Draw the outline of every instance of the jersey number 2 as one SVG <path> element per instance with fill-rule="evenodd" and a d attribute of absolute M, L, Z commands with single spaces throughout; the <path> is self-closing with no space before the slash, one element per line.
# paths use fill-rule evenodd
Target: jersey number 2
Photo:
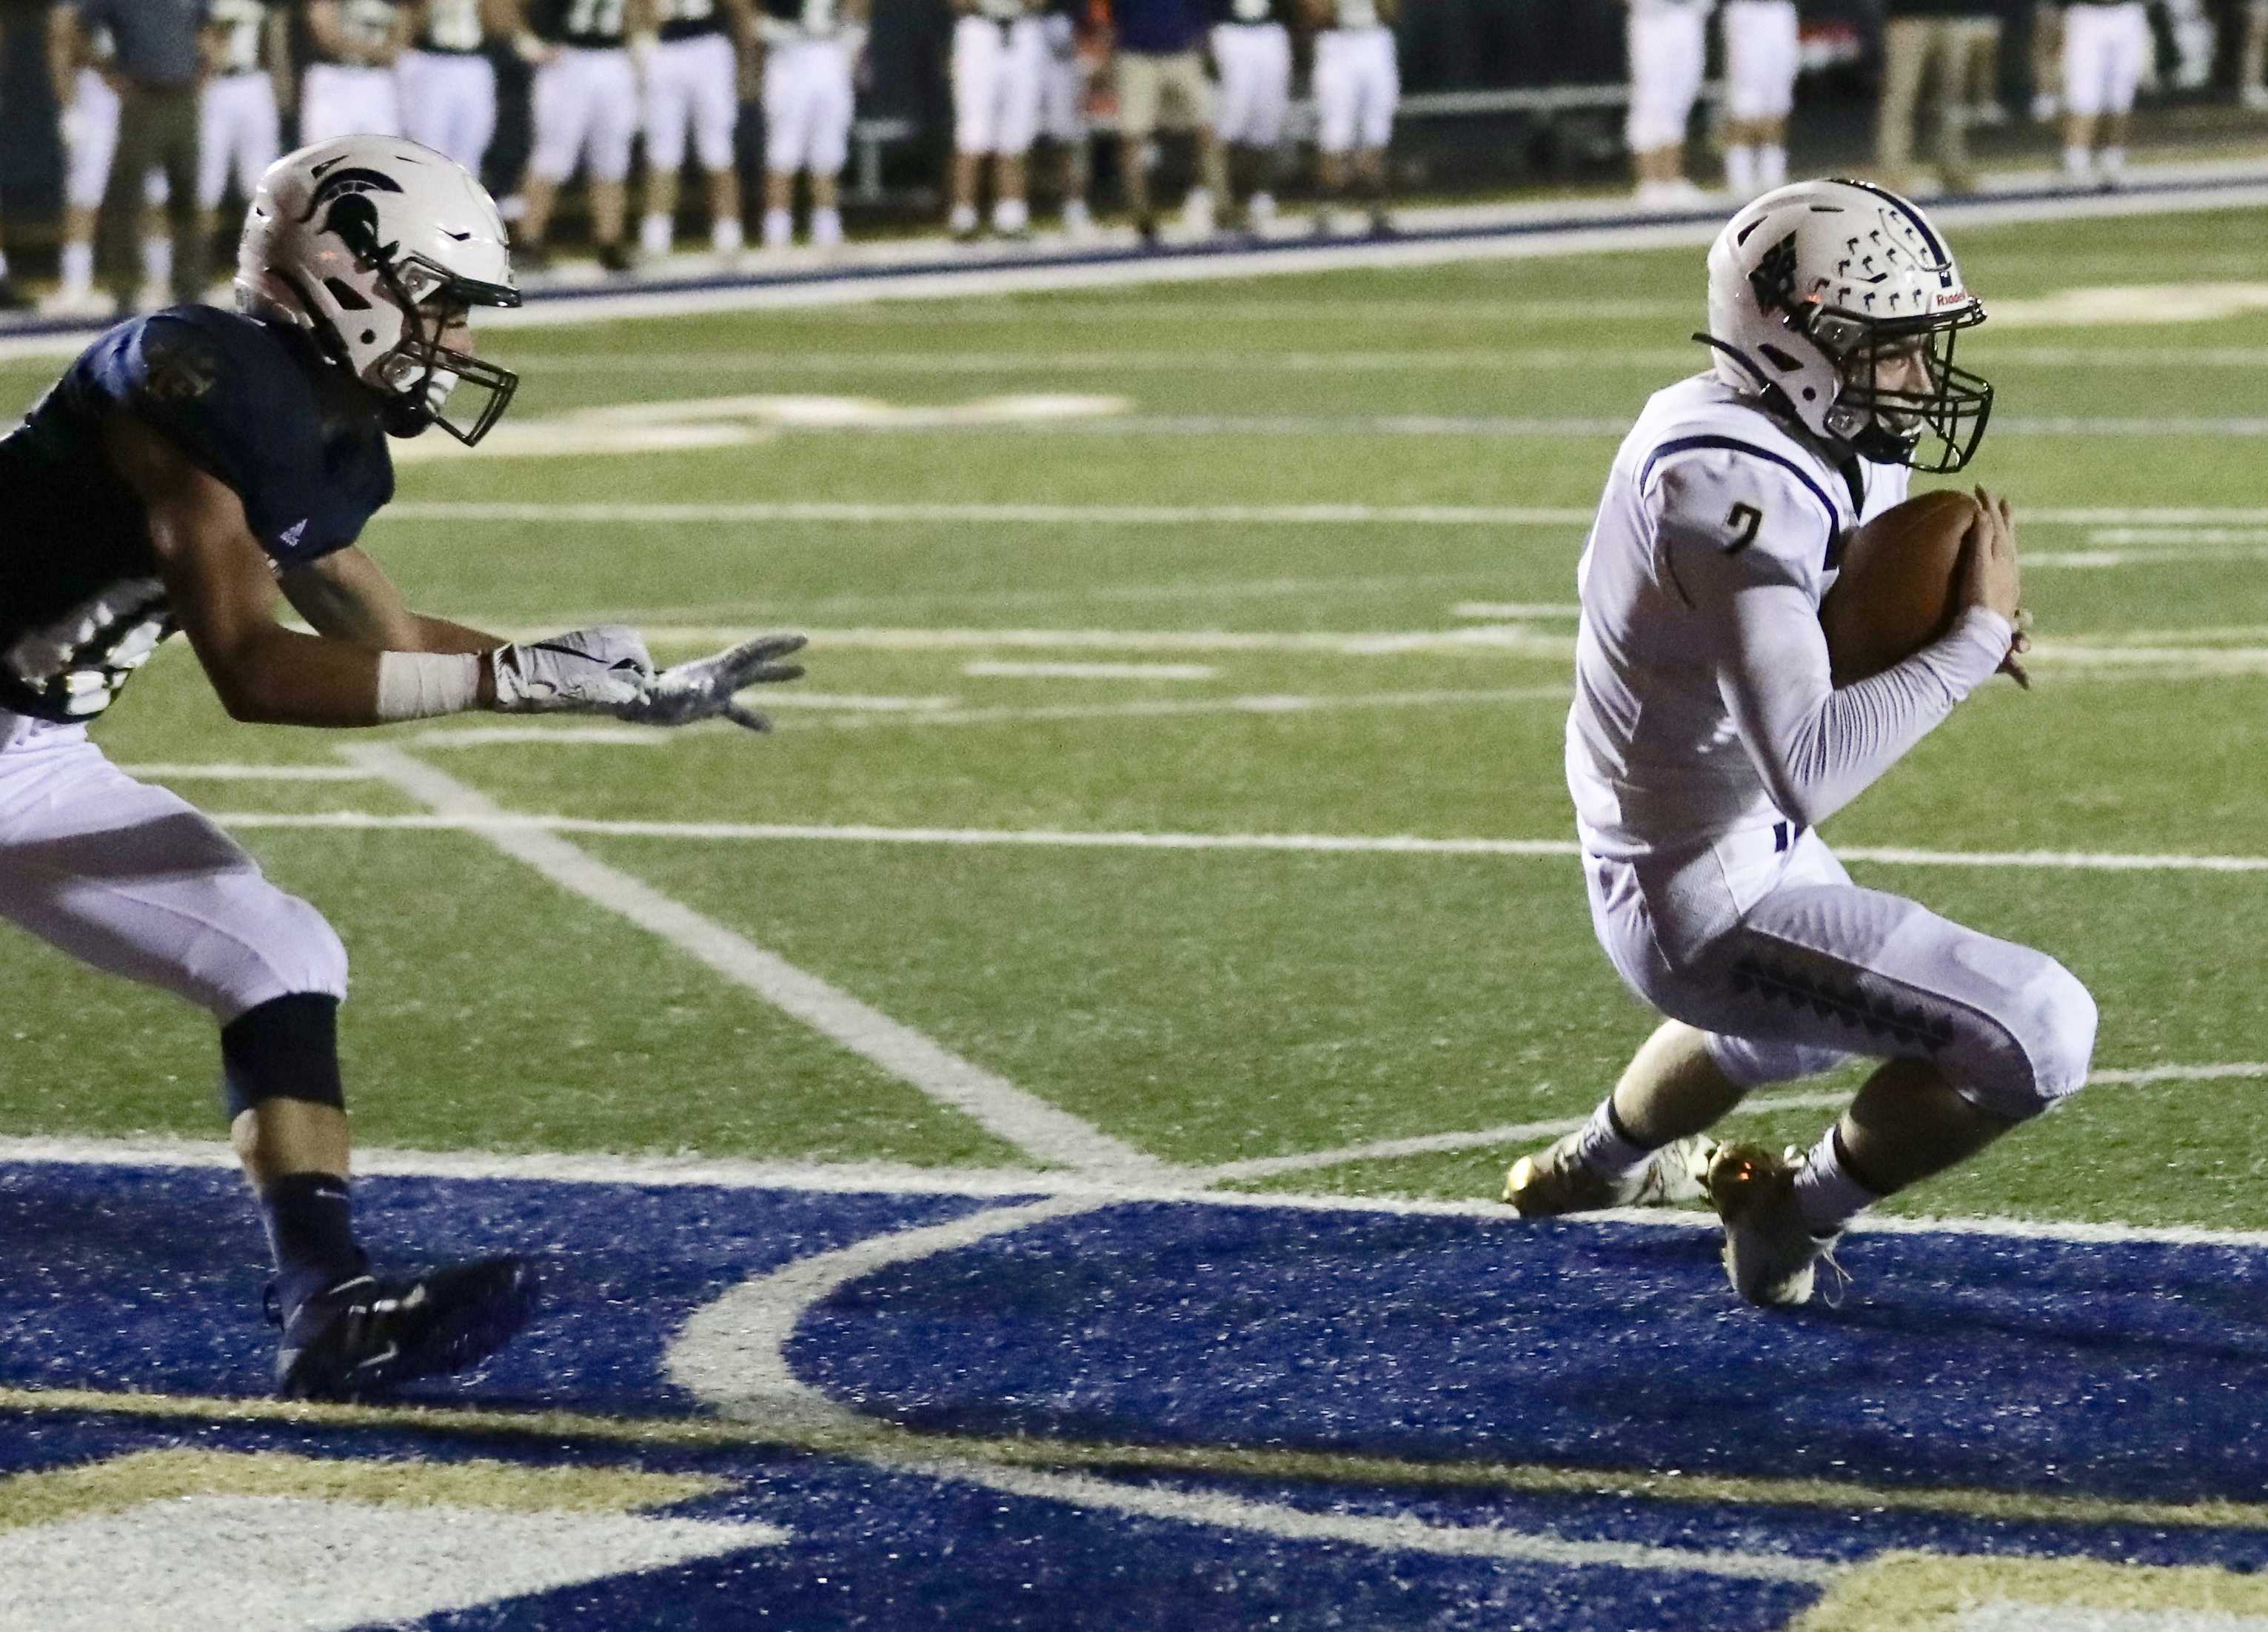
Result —
<path fill-rule="evenodd" d="M 1725 523 L 1736 534 L 1723 552 L 1728 555 L 1737 555 L 1753 544 L 1756 540 L 1763 518 L 1760 510 L 1744 502 L 1734 504 Z"/>

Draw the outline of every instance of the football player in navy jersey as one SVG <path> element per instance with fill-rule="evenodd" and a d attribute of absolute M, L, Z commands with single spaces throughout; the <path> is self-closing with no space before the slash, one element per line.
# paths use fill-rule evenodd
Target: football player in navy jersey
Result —
<path fill-rule="evenodd" d="M 475 355 L 468 323 L 474 308 L 519 304 L 501 219 L 480 185 L 446 156 L 397 138 L 349 136 L 284 156 L 261 179 L 240 241 L 237 312 L 183 305 L 122 324 L 98 338 L 0 446 L 0 487 L 13 520 L 0 560 L 0 915 L 92 966 L 162 987 L 204 1007 L 218 1023 L 231 1137 L 258 1197 L 276 1265 L 271 1310 L 283 1329 L 275 1383 L 285 1396 L 355 1397 L 480 1361 L 526 1321 L 537 1294 L 530 1264 L 505 1256 L 401 1276 L 377 1275 L 356 1239 L 349 1209 L 349 1142 L 335 1039 L 347 966 L 341 942 L 313 908 L 278 889 L 221 829 L 170 792 L 129 778 L 89 739 L 86 730 L 163 638 L 181 631 L 232 717 L 251 722 L 354 727 L 476 709 L 586 711 L 663 726 L 720 717 L 761 730 L 738 689 L 800 673 L 778 662 L 801 637 L 775 636 L 658 673 L 634 630 L 606 625 L 522 645 L 413 611 L 356 540 L 394 489 L 388 440 L 432 428 L 477 443 L 511 401 L 515 375 Z M 279 593 L 313 633 L 277 621 Z"/>

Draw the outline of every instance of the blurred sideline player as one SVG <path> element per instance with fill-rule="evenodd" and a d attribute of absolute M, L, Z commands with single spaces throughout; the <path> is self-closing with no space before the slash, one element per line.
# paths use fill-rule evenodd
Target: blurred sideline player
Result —
<path fill-rule="evenodd" d="M 303 142 L 313 143 L 350 134 L 400 135 L 401 127 L 395 66 L 409 36 L 409 12 L 388 0 L 307 0 L 305 18 L 310 61 L 302 77 L 298 123 Z"/>
<path fill-rule="evenodd" d="M 1848 533 L 1905 498 L 1911 468 L 1948 473 L 1967 464 L 1989 417 L 1992 387 L 1952 364 L 1955 334 L 1984 318 L 1935 229 L 1911 202 L 1868 184 L 1824 180 L 1780 188 L 1735 214 L 1708 258 L 1710 371 L 1654 394 L 1616 456 L 1578 574 L 1582 610 L 1566 756 L 1594 930 L 1624 982 L 1667 1018 L 1583 1128 L 1512 1168 L 1505 1195 L 1525 1217 L 1565 1213 L 1690 1193 L 1698 1135 L 1756 1087 L 1824 1071 L 1859 1056 L 1883 1060 L 1841 1118 L 1794 1167 L 1751 1145 L 1710 1152 L 1705 1184 L 1726 1225 L 1725 1265 L 1740 1295 L 1760 1305 L 1802 1304 L 1837 1235 L 1864 1208 L 1963 1159 L 2086 1083 L 2097 1016 L 2086 988 L 2047 955 L 1963 928 L 1898 896 L 1857 886 L 1815 828 L 1884 774 L 1976 687 L 2014 663 L 2020 579 L 2007 502 L 1984 494 L 1964 548 L 1950 629 L 1889 671 L 1837 689 L 1818 612 Z"/>
<path fill-rule="evenodd" d="M 1799 26 L 1795 0 L 1727 0 L 1720 13 L 1727 77 L 1726 180 L 1734 200 L 1743 202 L 1783 185 L 1786 179 L 1786 130 L 1799 67 Z"/>
<path fill-rule="evenodd" d="M 1029 230 L 1027 157 L 1036 134 L 1045 45 L 1044 33 L 1035 11 L 1040 0 L 953 0 L 957 15 L 952 42 L 951 77 L 954 110 L 954 154 L 952 171 L 949 229 L 956 239 L 973 239 L 978 229 L 978 195 L 988 158 L 991 168 L 993 230 L 1003 236 L 1020 237 Z"/>
<path fill-rule="evenodd" d="M 519 0 L 415 0 L 409 45 L 401 55 L 398 74 L 404 136 L 445 154 L 478 178 L 496 128 L 497 111 L 496 72 L 487 51 L 492 41 L 512 39 L 522 26 Z"/>
<path fill-rule="evenodd" d="M 289 97 L 289 18 L 283 9 L 267 0 L 210 0 L 210 71 L 201 94 L 198 202 L 208 217 L 202 229 L 209 239 L 214 229 L 213 217 L 232 178 L 241 196 L 248 202 L 261 177 L 281 152 L 281 112 Z"/>
<path fill-rule="evenodd" d="M 1287 22 L 1292 0 L 1224 0 L 1210 39 L 1219 77 L 1214 124 L 1229 169 L 1230 215 L 1254 231 L 1264 231 L 1275 218 L 1274 176 L 1290 102 L 1293 70 L 1292 39 Z"/>
<path fill-rule="evenodd" d="M 2065 176 L 2073 185 L 2117 187 L 2124 182 L 2131 111 L 2145 64 L 2155 48 L 2143 0 L 2070 0 L 2064 11 L 2063 82 Z"/>
<path fill-rule="evenodd" d="M 1701 86 L 1705 56 L 1705 22 L 1711 0 L 1628 0 L 1627 45 L 1631 85 L 1625 136 L 1632 156 L 1638 205 L 1646 209 L 1675 208 L 1697 202 L 1701 194 L 1685 176 L 1685 151 L 1690 115 Z"/>
<path fill-rule="evenodd" d="M 75 0 L 57 0 L 49 11 L 46 40 L 48 69 L 59 115 L 58 129 L 64 158 L 63 232 L 59 287 L 40 305 L 46 314 L 60 316 L 86 316 L 110 312 L 114 302 L 94 286 L 94 242 L 99 213 L 118 142 L 121 99 L 107 74 L 111 55 L 107 32 L 80 27 Z M 144 304 L 156 304 L 171 280 L 172 239 L 146 222 L 143 235 Z M 145 204 L 154 211 L 168 196 L 162 172 L 153 169 L 145 180 Z"/>
<path fill-rule="evenodd" d="M 1399 0 L 1308 0 L 1316 29 L 1313 83 L 1318 127 L 1319 176 L 1322 195 L 1314 217 L 1318 233 L 1329 233 L 1334 201 L 1359 197 L 1367 208 L 1369 231 L 1375 236 L 1391 230 L 1386 209 L 1386 154 L 1399 95 L 1396 44 L 1392 27 Z"/>
<path fill-rule="evenodd" d="M 628 41 L 654 34 L 654 0 L 532 0 L 532 36 L 522 36 L 521 55 L 537 67 L 532 92 L 533 142 L 524 187 L 524 262 L 540 267 L 549 261 L 548 235 L 560 187 L 582 164 L 586 174 L 593 236 L 600 265 L 611 271 L 628 271 L 632 261 L 625 239 L 626 184 L 638 114 L 638 77 Z"/>
<path fill-rule="evenodd" d="M 799 173 L 809 177 L 811 241 L 825 248 L 840 245 L 843 237 L 838 187 L 854 112 L 856 70 L 867 38 L 867 0 L 767 0 L 769 10 L 762 22 L 766 143 L 762 241 L 767 248 L 783 247 L 792 239 L 795 180 Z"/>
<path fill-rule="evenodd" d="M 723 254 L 737 252 L 744 244 L 740 185 L 734 146 L 740 115 L 743 55 L 755 50 L 755 22 L 748 0 L 656 0 L 658 36 L 645 63 L 644 126 L 646 174 L 639 238 L 642 252 L 659 257 L 671 250 L 681 178 L 689 138 L 706 182 L 712 247 Z"/>
<path fill-rule="evenodd" d="M 249 722 L 350 728 L 475 709 L 589 711 L 659 726 L 724 716 L 761 726 L 733 697 L 739 686 L 797 673 L 771 661 L 801 642 L 778 637 L 657 674 L 634 630 L 598 627 L 524 646 L 413 611 L 356 540 L 394 489 L 388 441 L 438 425 L 476 442 L 511 399 L 515 377 L 473 353 L 471 309 L 518 304 L 500 218 L 479 184 L 441 155 L 397 139 L 363 136 L 310 147 L 282 159 L 259 185 L 239 251 L 239 313 L 184 305 L 114 327 L 83 353 L 6 443 L 11 532 L 0 639 L 0 915 L 87 965 L 167 990 L 208 1011 L 217 1023 L 231 1138 L 257 1196 L 276 1263 L 270 1313 L 282 1327 L 274 1384 L 284 1396 L 355 1397 L 478 1363 L 526 1321 L 537 1294 L 533 1267 L 509 1256 L 406 1276 L 376 1276 L 350 1218 L 349 1135 L 335 1039 L 348 962 L 339 938 L 314 908 L 277 888 L 225 831 L 171 792 L 126 776 L 86 731 L 166 636 L 180 630 L 231 716 Z M 277 621 L 279 595 L 314 632 L 298 633 Z"/>
<path fill-rule="evenodd" d="M 2239 87 L 2241 106 L 2251 111 L 2268 111 L 2268 83 L 2264 83 L 2264 72 L 2268 70 L 2268 0 L 2248 0 L 2245 16 L 2245 26 L 2239 57 Z"/>
<path fill-rule="evenodd" d="M 1157 135 L 1168 129 L 1189 132 L 1196 148 L 1197 180 L 1185 195 L 1182 215 L 1186 227 L 1201 237 L 1212 232 L 1219 203 L 1229 192 L 1226 163 L 1213 121 L 1213 86 L 1206 74 L 1205 55 L 1211 22 L 1210 0 L 1113 0 L 1110 34 L 1118 114 L 1121 180 L 1139 239 L 1147 247 L 1159 243 L 1150 173 Z"/>
<path fill-rule="evenodd" d="M 1086 111 L 1090 70 L 1086 36 L 1092 7 L 1089 0 L 1045 0 L 1042 20 L 1043 51 L 1036 135 L 1058 154 L 1062 224 L 1074 237 L 1085 237 L 1093 228 L 1088 196 L 1092 185 L 1090 137 Z"/>

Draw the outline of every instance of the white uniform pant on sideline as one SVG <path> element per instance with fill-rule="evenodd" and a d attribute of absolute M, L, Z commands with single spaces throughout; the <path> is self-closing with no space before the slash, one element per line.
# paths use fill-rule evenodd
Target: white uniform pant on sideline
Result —
<path fill-rule="evenodd" d="M 956 151 L 970 154 L 997 153 L 1018 158 L 1027 152 L 1035 136 L 1045 44 L 1039 18 L 1027 16 L 1005 26 L 975 16 L 963 16 L 955 25 L 952 59 Z"/>
<path fill-rule="evenodd" d="M 740 114 L 737 55 L 731 40 L 720 32 L 657 43 L 649 59 L 644 127 L 646 160 L 650 168 L 674 174 L 683 165 L 689 130 L 700 168 L 713 174 L 734 168 L 734 137 Z M 768 109 L 773 95 L 770 61 L 803 48 L 799 42 L 774 48 L 766 62 L 765 94 Z"/>
<path fill-rule="evenodd" d="M 1721 12 L 1726 64 L 1727 114 L 1736 121 L 1784 120 L 1791 113 L 1799 65 L 1799 26 L 1795 0 L 1727 0 Z"/>
<path fill-rule="evenodd" d="M 1080 142 L 1088 135 L 1086 114 L 1086 70 L 1077 52 L 1075 24 L 1068 15 L 1050 11 L 1041 18 L 1043 48 L 1036 130 L 1038 136 L 1063 143 Z"/>
<path fill-rule="evenodd" d="M 444 153 L 477 177 L 495 130 L 497 112 L 495 68 L 484 55 L 409 50 L 402 54 L 397 69 L 405 136 Z"/>
<path fill-rule="evenodd" d="M 620 183 L 628 174 L 637 121 L 637 97 L 635 70 L 627 48 L 585 48 L 567 47 L 536 72 L 532 92 L 533 142 L 529 167 L 532 173 L 554 184 L 570 178 L 580 161 L 586 165 L 591 180 Z"/>
<path fill-rule="evenodd" d="M 303 75 L 299 118 L 302 146 L 356 134 L 402 136 L 397 83 L 393 70 L 374 67 L 350 67 L 330 63 L 311 64 Z"/>
<path fill-rule="evenodd" d="M 199 204 L 209 210 L 219 203 L 232 174 L 241 196 L 249 202 L 261 174 L 280 154 L 280 123 L 272 80 L 264 71 L 251 71 L 217 77 L 208 82 L 200 99 Z"/>
<path fill-rule="evenodd" d="M 1705 54 L 1705 11 L 1700 4 L 1666 4 L 1663 0 L 1638 0 L 1629 13 L 1627 39 L 1631 93 L 1624 130 L 1631 151 L 1640 152 L 1682 145 L 1702 82 Z"/>
<path fill-rule="evenodd" d="M 1234 145 L 1272 148 L 1279 144 L 1288 110 L 1292 74 L 1292 56 L 1289 33 L 1281 23 L 1221 24 L 1212 29 L 1211 44 L 1220 79 L 1215 106 L 1215 129 L 1221 142 Z"/>
<path fill-rule="evenodd" d="M 843 41 L 819 39 L 776 46 L 769 52 L 762 74 L 765 115 L 765 169 L 775 173 L 792 175 L 803 170 L 820 176 L 838 175 L 845 165 L 854 102 L 850 55 Z"/>
<path fill-rule="evenodd" d="M 226 1023 L 262 1003 L 293 993 L 346 994 L 347 957 L 335 931 L 314 908 L 268 881 L 251 857 L 209 819 L 166 789 L 136 782 L 111 763 L 78 725 L 59 725 L 0 713 L 0 915 L 91 967 L 172 991 Z"/>
<path fill-rule="evenodd" d="M 1317 35 L 1313 77 L 1320 151 L 1328 154 L 1383 149 L 1388 144 L 1400 90 L 1395 35 L 1381 26 L 1366 28 L 1325 30 Z"/>
<path fill-rule="evenodd" d="M 1733 1080 L 1751 1087 L 1817 1074 L 1854 1057 L 1912 1057 L 1933 1062 L 1962 1093 L 1983 1108 L 2014 1121 L 2037 1113 L 2084 1085 L 2097 1020 L 2094 1001 L 2074 976 L 2045 954 L 1962 927 L 1902 897 L 1858 887 L 1818 834 L 1782 823 L 1730 834 L 1699 853 L 1619 861 L 1586 854 L 1584 864 L 1594 930 L 1621 979 L 1657 1011 L 1708 1033 L 1711 1055 Z"/>
<path fill-rule="evenodd" d="M 2145 59 L 2154 47 L 2146 10 L 2140 0 L 2117 4 L 2073 4 L 2064 9 L 2063 92 L 2066 111 L 2082 116 L 2125 114 L 2132 108 Z"/>

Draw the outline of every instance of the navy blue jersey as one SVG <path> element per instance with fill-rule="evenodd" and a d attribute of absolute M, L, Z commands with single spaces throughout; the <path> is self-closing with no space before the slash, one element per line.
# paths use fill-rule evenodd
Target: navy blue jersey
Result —
<path fill-rule="evenodd" d="M 350 379 L 300 331 L 202 305 L 184 305 L 118 325 L 91 345 L 0 446 L 0 502 L 9 520 L 0 533 L 0 709 L 56 721 L 85 720 L 103 711 L 130 673 L 173 629 L 140 498 L 111 467 L 100 443 L 103 423 L 123 411 L 162 434 L 189 459 L 236 492 L 254 537 L 280 574 L 349 545 L 394 492 L 394 473 L 376 399 Z"/>

